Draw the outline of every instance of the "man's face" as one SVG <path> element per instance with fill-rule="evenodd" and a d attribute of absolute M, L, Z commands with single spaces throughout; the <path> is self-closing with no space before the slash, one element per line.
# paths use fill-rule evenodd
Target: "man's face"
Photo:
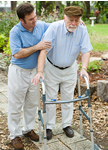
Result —
<path fill-rule="evenodd" d="M 67 29 L 69 32 L 74 32 L 78 27 L 80 21 L 80 17 L 78 16 L 70 16 L 72 17 L 68 16 L 65 15 L 64 17 L 64 21 Z"/>
<path fill-rule="evenodd" d="M 24 19 L 25 20 L 21 19 L 19 20 L 21 21 L 23 26 L 27 29 L 29 30 L 30 28 L 34 28 L 36 26 L 36 22 L 37 18 L 35 12 L 33 11 L 30 15 L 26 15 Z"/>

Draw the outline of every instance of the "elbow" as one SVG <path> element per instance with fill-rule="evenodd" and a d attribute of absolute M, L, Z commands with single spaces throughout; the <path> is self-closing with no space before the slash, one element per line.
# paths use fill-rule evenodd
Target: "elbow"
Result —
<path fill-rule="evenodd" d="M 19 55 L 17 53 L 13 55 L 15 59 L 19 59 Z"/>

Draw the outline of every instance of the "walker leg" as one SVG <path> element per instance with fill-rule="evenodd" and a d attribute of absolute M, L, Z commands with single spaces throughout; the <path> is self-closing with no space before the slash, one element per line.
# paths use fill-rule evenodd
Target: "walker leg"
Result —
<path fill-rule="evenodd" d="M 82 119 L 82 112 L 79 110 L 80 123 L 80 129 L 81 139 L 83 136 L 83 132 Z M 81 96 L 80 83 L 80 77 L 78 75 L 78 96 Z M 81 105 L 81 101 L 79 101 L 79 109 Z"/>
<path fill-rule="evenodd" d="M 38 121 L 39 119 L 39 143 L 42 143 L 41 134 L 41 121 L 39 117 Z"/>
<path fill-rule="evenodd" d="M 46 130 L 46 111 L 43 115 L 44 119 L 44 150 L 47 150 L 47 143 Z"/>
<path fill-rule="evenodd" d="M 80 130 L 81 138 L 83 138 L 83 132 L 82 119 L 82 113 L 79 109 L 80 122 Z M 79 108 L 81 106 L 81 102 L 79 102 Z"/>
<path fill-rule="evenodd" d="M 46 99 L 46 95 L 44 93 L 42 97 L 43 103 L 43 113 L 44 127 L 44 150 L 47 150 L 47 143 L 46 130 L 46 107 L 45 103 Z"/>
<path fill-rule="evenodd" d="M 91 139 L 91 146 L 92 150 L 94 150 L 94 139 L 93 134 L 92 123 L 91 110 L 90 98 L 89 96 L 88 103 L 89 113 L 90 123 L 90 127 Z"/>
<path fill-rule="evenodd" d="M 38 117 L 39 129 L 39 143 L 42 143 L 41 136 L 41 119 L 39 115 L 38 116 L 39 118 Z M 40 86 L 38 86 L 38 114 L 40 113 L 41 113 L 40 100 Z"/>

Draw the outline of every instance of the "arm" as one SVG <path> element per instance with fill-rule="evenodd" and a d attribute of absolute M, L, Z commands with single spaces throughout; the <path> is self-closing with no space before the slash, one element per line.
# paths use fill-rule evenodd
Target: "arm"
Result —
<path fill-rule="evenodd" d="M 45 61 L 47 52 L 48 51 L 44 50 L 40 52 L 38 59 L 37 73 L 35 76 L 34 76 L 31 82 L 33 83 L 33 81 L 35 85 L 36 83 L 36 86 L 39 82 L 39 79 L 42 78 L 44 80 L 43 72 L 44 68 Z"/>
<path fill-rule="evenodd" d="M 84 75 L 87 77 L 87 78 L 89 82 L 89 76 L 87 72 L 87 67 L 89 62 L 90 56 L 90 52 L 89 52 L 82 54 L 82 68 L 80 72 L 81 79 L 83 74 Z"/>
<path fill-rule="evenodd" d="M 20 51 L 13 55 L 16 59 L 20 58 L 24 58 L 29 56 L 33 54 L 35 52 L 39 50 L 48 49 L 52 48 L 51 47 L 51 42 L 47 41 L 43 41 L 43 40 L 38 43 L 38 44 L 28 48 L 22 48 Z"/>

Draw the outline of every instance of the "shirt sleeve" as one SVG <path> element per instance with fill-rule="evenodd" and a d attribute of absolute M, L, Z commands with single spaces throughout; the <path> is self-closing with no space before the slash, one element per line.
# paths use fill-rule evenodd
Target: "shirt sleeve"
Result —
<path fill-rule="evenodd" d="M 86 53 L 93 49 L 91 44 L 90 41 L 88 33 L 86 26 L 84 29 L 83 27 L 83 31 L 80 45 L 81 45 L 81 51 L 82 55 L 84 53 Z"/>
<path fill-rule="evenodd" d="M 47 30 L 44 34 L 42 38 L 44 42 L 45 41 L 50 41 L 52 46 L 51 47 L 50 49 L 45 49 L 48 51 L 49 51 L 54 47 L 55 41 L 55 33 L 54 26 L 51 24 Z"/>
<path fill-rule="evenodd" d="M 44 32 L 46 32 L 46 31 L 51 24 L 52 23 L 44 23 Z"/>
<path fill-rule="evenodd" d="M 10 32 L 10 46 L 12 54 L 13 56 L 15 54 L 22 49 L 21 44 L 21 40 L 18 34 L 19 33 L 14 32 L 16 31 L 11 31 L 13 32 Z"/>

